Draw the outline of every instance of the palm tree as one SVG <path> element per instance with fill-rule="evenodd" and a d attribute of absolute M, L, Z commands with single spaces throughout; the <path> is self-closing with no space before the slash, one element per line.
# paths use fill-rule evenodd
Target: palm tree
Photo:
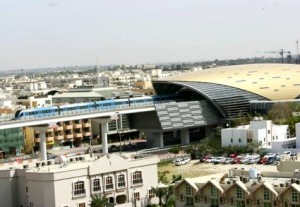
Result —
<path fill-rule="evenodd" d="M 97 195 L 92 195 L 91 197 L 92 199 L 90 205 L 89 203 L 90 207 L 105 207 L 108 202 L 108 200 L 105 196 Z"/>
<path fill-rule="evenodd" d="M 166 194 L 166 189 L 163 187 L 155 187 L 157 188 L 152 187 L 152 189 L 155 195 L 158 197 L 159 201 L 159 206 L 162 206 L 163 204 L 163 198 Z"/>

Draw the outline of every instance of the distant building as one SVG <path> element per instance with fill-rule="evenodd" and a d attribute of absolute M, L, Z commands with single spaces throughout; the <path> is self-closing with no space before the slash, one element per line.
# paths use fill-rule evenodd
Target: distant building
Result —
<path fill-rule="evenodd" d="M 250 121 L 250 125 L 240 126 L 236 128 L 225 128 L 221 130 L 221 138 L 222 146 L 246 146 L 250 143 L 258 143 L 261 147 L 265 148 L 269 148 L 273 151 L 281 151 L 282 148 L 295 148 L 296 143 L 294 138 L 290 138 L 289 133 L 288 125 L 277 125 L 273 124 L 271 120 L 264 120 L 256 119 L 258 120 Z"/>

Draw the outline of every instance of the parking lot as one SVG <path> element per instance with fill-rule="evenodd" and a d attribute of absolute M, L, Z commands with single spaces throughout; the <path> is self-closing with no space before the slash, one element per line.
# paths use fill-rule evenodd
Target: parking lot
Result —
<path fill-rule="evenodd" d="M 167 171 L 167 177 L 171 180 L 173 174 L 180 174 L 187 178 L 188 177 L 196 177 L 206 175 L 223 172 L 224 173 L 228 173 L 230 168 L 235 168 L 239 169 L 243 168 L 248 171 L 251 167 L 255 167 L 257 170 L 262 172 L 265 171 L 277 171 L 277 166 L 275 165 L 253 164 L 219 164 L 200 162 L 199 160 L 191 160 L 191 161 L 183 165 L 177 166 L 173 163 L 169 163 L 165 165 L 157 167 L 160 172 Z"/>

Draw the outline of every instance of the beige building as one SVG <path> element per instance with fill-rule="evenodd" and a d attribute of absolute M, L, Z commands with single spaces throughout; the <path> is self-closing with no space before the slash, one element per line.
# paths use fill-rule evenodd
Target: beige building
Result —
<path fill-rule="evenodd" d="M 85 119 L 83 120 L 66 121 L 57 123 L 57 125 L 50 129 L 46 133 L 46 143 L 48 149 L 58 149 L 69 148 L 75 146 L 80 146 L 81 141 L 85 139 L 85 140 L 89 140 L 92 135 L 92 125 L 90 119 Z M 25 138 L 24 147 L 26 154 L 34 151 L 39 151 L 40 137 L 40 132 L 32 127 L 25 127 L 24 130 Z"/>
<path fill-rule="evenodd" d="M 224 207 L 231 206 L 242 207 L 246 206 L 253 207 L 300 207 L 300 174 L 298 169 L 290 172 L 284 172 L 280 171 L 276 172 L 259 172 L 254 168 L 250 168 L 249 171 L 242 169 L 231 169 L 227 175 L 222 173 L 194 178 L 187 178 L 175 184 L 174 190 L 176 198 L 176 207 Z M 299 169 L 300 165 L 298 161 L 289 162 L 290 163 L 294 163 Z"/>
<path fill-rule="evenodd" d="M 121 155 L 111 154 L 98 156 L 83 155 L 74 157 L 60 157 L 60 163 L 55 164 L 53 159 L 46 162 L 39 162 L 33 163 L 23 161 L 23 163 L 15 164 L 13 169 L 8 166 L 1 166 L 0 175 L 0 200 L 1 206 L 10 207 L 88 207 L 91 201 L 91 196 L 98 194 L 105 195 L 110 203 L 117 207 L 145 206 L 151 202 L 157 202 L 151 188 L 156 187 L 158 183 L 157 170 L 158 157 L 151 155 Z"/>

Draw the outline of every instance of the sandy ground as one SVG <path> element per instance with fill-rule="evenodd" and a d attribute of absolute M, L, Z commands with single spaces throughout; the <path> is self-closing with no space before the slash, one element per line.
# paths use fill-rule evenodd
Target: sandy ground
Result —
<path fill-rule="evenodd" d="M 250 168 L 254 167 L 259 171 L 263 172 L 264 171 L 273 171 L 277 172 L 277 166 L 273 165 L 261 165 L 253 164 L 255 165 L 235 164 L 230 164 L 226 165 L 220 164 L 205 163 L 201 163 L 198 161 L 192 160 L 192 161 L 185 165 L 180 166 L 176 166 L 172 163 L 167 164 L 169 165 L 160 166 L 159 165 L 158 170 L 162 172 L 164 171 L 168 171 L 167 176 L 170 181 L 171 179 L 173 174 L 180 174 L 184 176 L 182 177 L 196 177 L 211 174 L 224 172 L 222 173 L 228 173 L 230 168 L 235 168 L 239 169 L 244 168 L 245 170 L 249 170 Z"/>

